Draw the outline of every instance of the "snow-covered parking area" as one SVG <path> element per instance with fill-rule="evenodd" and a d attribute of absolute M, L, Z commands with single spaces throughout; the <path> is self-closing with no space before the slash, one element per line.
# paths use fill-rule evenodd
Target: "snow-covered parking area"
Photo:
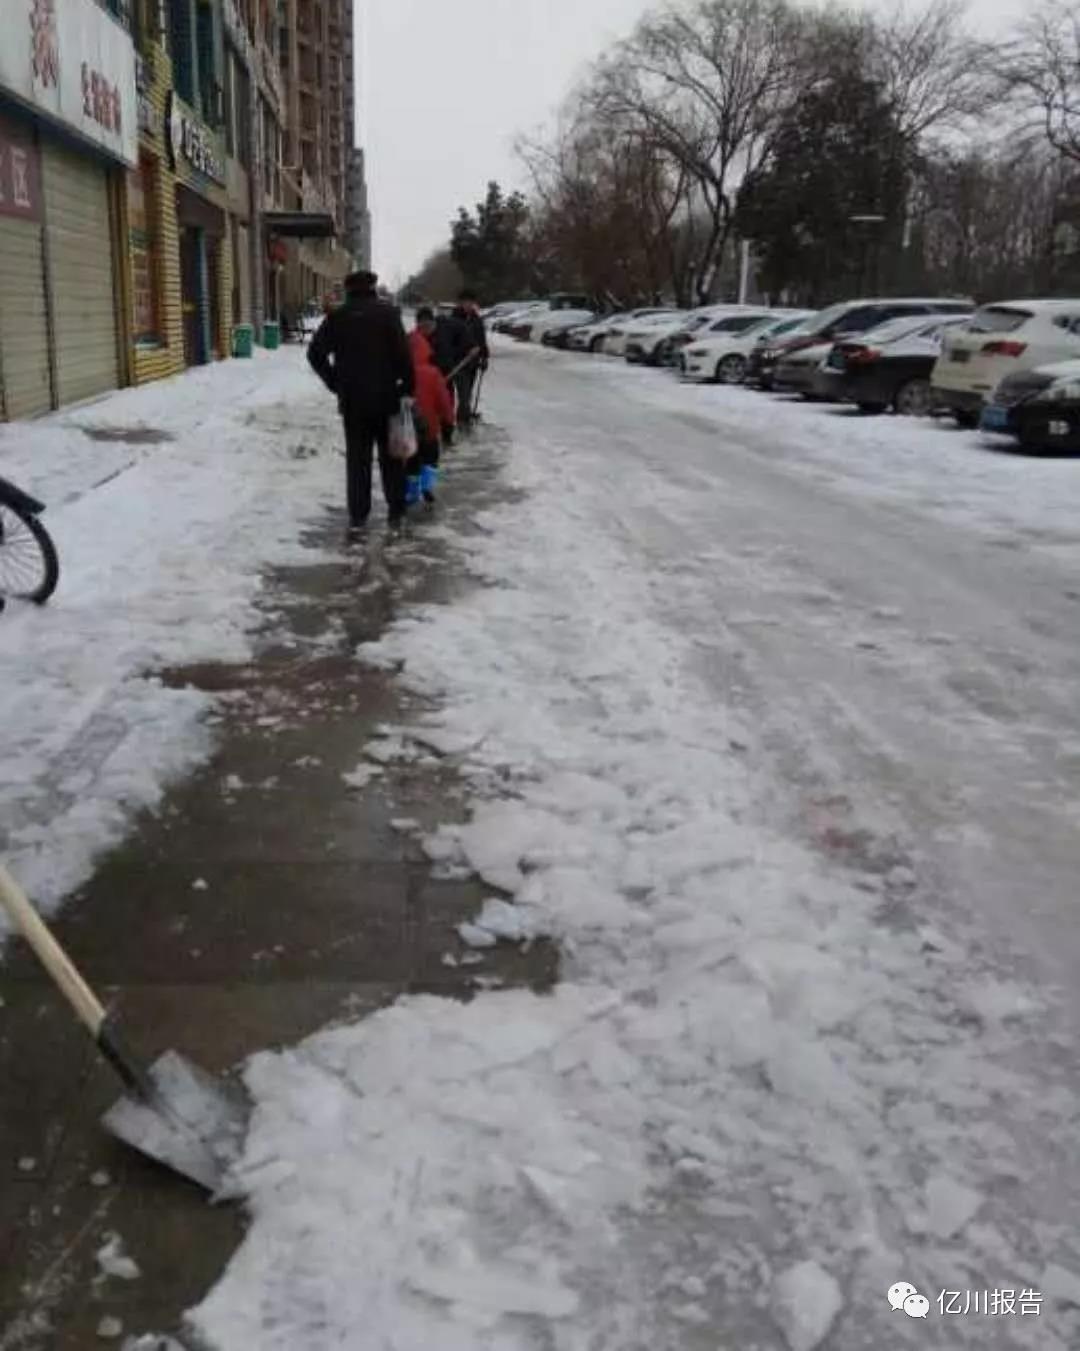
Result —
<path fill-rule="evenodd" d="M 262 568 L 311 554 L 298 545 L 299 526 L 340 491 L 335 410 L 294 348 L 196 371 L 173 380 L 122 392 L 41 420 L 0 427 L 0 473 L 47 502 L 45 521 L 56 540 L 63 567 L 59 591 L 44 611 L 12 606 L 0 617 L 0 846 L 31 894 L 47 909 L 84 878 L 93 858 L 122 835 L 134 812 L 157 801 L 163 784 L 205 752 L 204 695 L 164 687 L 152 674 L 168 664 L 243 659 Z"/>
<path fill-rule="evenodd" d="M 237 1184 L 249 1196 L 254 1226 L 222 1281 L 192 1317 L 195 1329 L 221 1351 L 431 1351 L 717 1351 L 865 1351 L 888 1347 L 1071 1349 L 1080 1343 L 1079 1185 L 1075 1163 L 1080 743 L 1076 625 L 1080 464 L 1003 456 L 979 438 L 898 419 L 867 421 L 731 389 L 684 390 L 664 374 L 501 345 L 485 392 L 487 415 L 508 431 L 507 503 L 484 512 L 456 545 L 481 585 L 453 605 L 416 606 L 356 659 L 390 670 L 436 705 L 413 733 L 454 753 L 471 792 L 471 819 L 428 840 L 432 860 L 467 865 L 517 907 L 521 932 L 554 934 L 563 948 L 562 981 L 550 996 L 491 990 L 464 1006 L 424 996 L 251 1062 L 247 1079 L 259 1107 Z M 924 1298 L 906 1306 L 888 1291 L 903 1282 Z"/>

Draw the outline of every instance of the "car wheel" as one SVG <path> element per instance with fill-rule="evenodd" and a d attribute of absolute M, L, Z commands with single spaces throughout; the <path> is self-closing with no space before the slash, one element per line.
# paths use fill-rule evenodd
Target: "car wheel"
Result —
<path fill-rule="evenodd" d="M 894 406 L 897 413 L 908 416 L 923 417 L 930 415 L 932 404 L 931 388 L 928 380 L 916 378 L 906 382 L 897 390 L 894 400 Z"/>
<path fill-rule="evenodd" d="M 967 410 L 954 410 L 953 415 L 958 426 L 963 429 L 969 430 L 973 430 L 977 428 L 979 423 L 979 417 L 978 413 Z"/>
<path fill-rule="evenodd" d="M 727 384 L 734 384 L 741 383 L 746 373 L 746 359 L 738 354 L 730 354 L 718 362 L 716 369 L 716 377 L 719 382 Z"/>
<path fill-rule="evenodd" d="M 887 409 L 887 404 L 880 402 L 861 402 L 857 405 L 860 412 L 869 415 L 875 415 L 883 413 Z"/>

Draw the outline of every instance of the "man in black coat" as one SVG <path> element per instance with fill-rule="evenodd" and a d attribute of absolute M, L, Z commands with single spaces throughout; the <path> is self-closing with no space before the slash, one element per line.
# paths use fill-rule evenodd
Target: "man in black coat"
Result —
<path fill-rule="evenodd" d="M 470 359 L 456 377 L 457 417 L 459 427 L 468 427 L 473 420 L 472 403 L 475 384 L 479 371 L 487 371 L 489 353 L 484 322 L 480 314 L 477 297 L 473 292 L 466 290 L 459 295 L 459 302 L 453 313 L 454 318 L 463 326 L 466 336 L 466 352 Z"/>
<path fill-rule="evenodd" d="M 337 396 L 344 423 L 347 465 L 347 495 L 350 526 L 355 529 L 364 525 L 371 510 L 372 451 L 377 446 L 383 490 L 391 526 L 400 523 L 405 513 L 406 476 L 404 463 L 389 454 L 389 424 L 405 397 L 411 397 L 414 390 L 413 364 L 401 319 L 392 306 L 376 296 L 376 275 L 367 271 L 350 274 L 345 281 L 345 303 L 326 317 L 307 348 L 309 362 L 331 392 Z"/>

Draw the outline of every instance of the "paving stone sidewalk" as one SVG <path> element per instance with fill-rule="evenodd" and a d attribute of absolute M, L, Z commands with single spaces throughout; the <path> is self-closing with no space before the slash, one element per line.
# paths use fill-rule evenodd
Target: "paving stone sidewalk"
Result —
<path fill-rule="evenodd" d="M 501 945 L 470 965 L 446 965 L 444 955 L 465 956 L 455 925 L 475 914 L 489 890 L 472 879 L 436 880 L 415 834 L 399 829 L 404 817 L 429 826 L 464 813 L 452 765 L 401 763 L 359 791 L 345 783 L 378 723 L 405 723 L 417 710 L 384 674 L 363 668 L 353 657 L 357 643 L 376 637 L 401 608 L 417 601 L 452 601 L 469 584 L 441 533 L 418 522 L 405 543 L 345 545 L 338 514 L 312 525 L 311 542 L 339 557 L 270 575 L 262 603 L 264 623 L 253 661 L 241 666 L 204 666 L 160 673 L 168 682 L 218 693 L 217 751 L 200 772 L 171 790 L 155 815 L 145 817 L 65 909 L 56 930 L 78 965 L 118 1011 L 132 1039 L 149 1059 L 171 1045 L 213 1072 L 228 1072 L 257 1049 L 291 1043 L 331 1021 L 356 1018 L 412 991 L 467 999 L 479 980 L 546 988 L 555 978 L 555 953 L 542 943 L 525 952 Z M 215 1282 L 243 1235 L 242 1206 L 210 1206 L 199 1190 L 130 1152 L 100 1131 L 97 1118 L 117 1095 L 117 1084 L 25 949 L 12 942 L 0 975 L 0 1351 L 82 1351 L 149 1330 L 177 1333 L 182 1315 Z M 471 511 L 498 487 L 499 433 L 486 427 L 456 454 L 441 511 L 455 528 L 467 529 Z M 140 1268 L 137 1280 L 103 1275 L 96 1255 L 114 1232 Z"/>

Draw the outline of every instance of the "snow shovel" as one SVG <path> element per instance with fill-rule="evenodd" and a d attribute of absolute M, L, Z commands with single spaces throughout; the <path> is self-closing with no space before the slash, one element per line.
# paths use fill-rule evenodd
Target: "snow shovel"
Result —
<path fill-rule="evenodd" d="M 479 354 L 481 349 L 478 347 L 473 347 L 463 360 L 456 365 L 444 378 L 449 385 L 462 370 L 474 361 Z"/>
<path fill-rule="evenodd" d="M 234 1162 L 244 1141 L 250 1108 L 241 1090 L 224 1085 L 172 1050 L 165 1052 L 147 1069 L 132 1056 L 110 1017 L 5 867 L 0 863 L 0 903 L 129 1091 L 102 1118 L 103 1127 L 122 1141 L 215 1194 L 221 1189 L 229 1166 Z"/>
<path fill-rule="evenodd" d="M 485 373 L 485 368 L 481 367 L 474 391 L 472 406 L 471 415 L 474 420 L 479 420 L 480 416 L 479 410 L 480 398 L 480 394 Z"/>

